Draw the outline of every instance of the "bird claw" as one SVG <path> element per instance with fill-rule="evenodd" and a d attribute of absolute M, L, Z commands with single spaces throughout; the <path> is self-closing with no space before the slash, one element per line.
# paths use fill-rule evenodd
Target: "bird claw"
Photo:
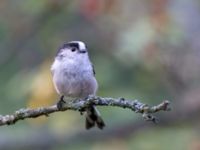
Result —
<path fill-rule="evenodd" d="M 57 102 L 57 106 L 58 110 L 62 110 L 63 109 L 63 105 L 67 102 L 64 101 L 64 96 L 61 96 L 60 100 Z"/>

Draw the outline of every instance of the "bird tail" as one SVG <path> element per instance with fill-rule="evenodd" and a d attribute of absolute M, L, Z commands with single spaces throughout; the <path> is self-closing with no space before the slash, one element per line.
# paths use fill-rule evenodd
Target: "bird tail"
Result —
<path fill-rule="evenodd" d="M 86 129 L 89 129 L 95 126 L 95 123 L 99 129 L 103 129 L 105 126 L 105 124 L 102 118 L 101 117 L 100 113 L 99 112 L 95 106 L 90 106 L 90 107 L 86 109 L 86 122 L 85 126 L 86 124 Z"/>

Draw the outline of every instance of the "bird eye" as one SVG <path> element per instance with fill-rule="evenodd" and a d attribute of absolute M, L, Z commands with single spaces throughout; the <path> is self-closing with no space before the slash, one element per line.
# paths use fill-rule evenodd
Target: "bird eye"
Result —
<path fill-rule="evenodd" d="M 75 46 L 74 48 L 73 46 L 71 49 L 72 52 L 75 52 L 76 50 Z"/>

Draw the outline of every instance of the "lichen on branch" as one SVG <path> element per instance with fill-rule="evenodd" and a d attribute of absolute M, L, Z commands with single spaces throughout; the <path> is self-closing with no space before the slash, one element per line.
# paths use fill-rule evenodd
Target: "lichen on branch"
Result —
<path fill-rule="evenodd" d="M 137 100 L 130 100 L 122 98 L 114 99 L 116 98 L 107 98 L 95 96 L 90 96 L 86 99 L 82 100 L 78 100 L 71 102 L 66 102 L 62 109 L 58 109 L 56 104 L 48 107 L 42 107 L 34 109 L 24 108 L 20 109 L 9 115 L 0 115 L 0 126 L 7 125 L 15 124 L 17 121 L 26 119 L 27 118 L 35 118 L 43 115 L 48 116 L 52 113 L 63 111 L 71 110 L 80 111 L 84 110 L 86 108 L 91 105 L 102 106 L 114 106 L 118 107 L 131 109 L 133 111 L 137 113 L 141 113 L 143 118 L 148 121 L 158 122 L 157 121 L 157 119 L 152 114 L 161 111 L 168 111 L 170 110 L 169 106 L 170 102 L 166 100 L 159 104 L 151 107 L 146 104 L 142 103 Z"/>

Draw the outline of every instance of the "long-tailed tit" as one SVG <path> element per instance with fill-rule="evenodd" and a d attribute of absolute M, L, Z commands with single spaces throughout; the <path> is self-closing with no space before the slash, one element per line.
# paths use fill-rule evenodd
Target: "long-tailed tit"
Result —
<path fill-rule="evenodd" d="M 59 49 L 56 56 L 54 61 L 51 67 L 51 69 L 53 77 L 53 81 L 55 88 L 57 92 L 61 97 L 59 102 L 57 104 L 58 109 L 62 109 L 62 104 L 65 102 L 64 99 L 69 100 L 85 99 L 86 98 L 90 95 L 95 95 L 98 87 L 98 84 L 96 80 L 95 75 L 94 69 L 88 55 L 88 52 L 86 46 L 83 42 L 79 41 L 72 41 L 62 45 Z M 106 125 L 105 124 L 101 117 L 99 112 L 95 106 L 94 105 L 89 107 L 85 110 L 86 114 L 86 129 L 89 129 L 97 125 L 98 128 L 102 129 Z"/>

